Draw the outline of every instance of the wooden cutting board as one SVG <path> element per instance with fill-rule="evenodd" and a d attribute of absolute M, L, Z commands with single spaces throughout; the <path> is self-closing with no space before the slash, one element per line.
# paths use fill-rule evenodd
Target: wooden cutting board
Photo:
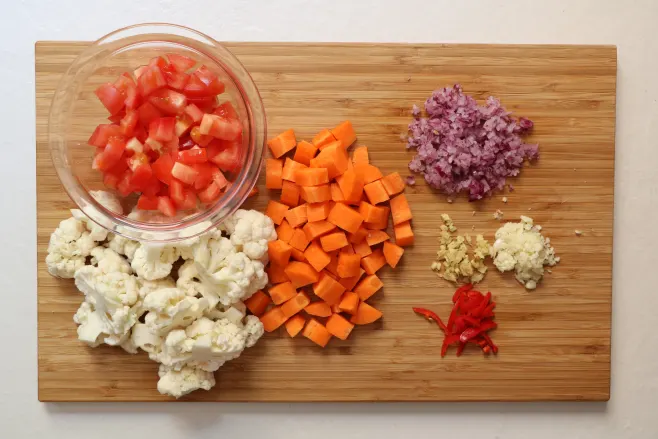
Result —
<path fill-rule="evenodd" d="M 406 252 L 398 270 L 383 270 L 384 290 L 371 299 L 385 314 L 378 324 L 357 328 L 348 342 L 333 340 L 324 351 L 302 338 L 290 339 L 281 332 L 271 335 L 217 372 L 217 385 L 211 392 L 197 391 L 184 400 L 209 401 L 468 401 L 609 400 L 616 51 L 615 47 L 447 45 L 229 43 L 230 47 L 251 73 L 260 90 L 267 112 L 270 137 L 291 126 L 305 140 L 321 129 L 350 118 L 357 131 L 359 143 L 370 146 L 372 162 L 387 172 L 398 171 L 405 176 L 411 155 L 401 139 L 411 118 L 411 105 L 422 105 L 433 89 L 458 83 L 480 100 L 496 95 L 509 110 L 536 121 L 532 140 L 540 143 L 541 157 L 537 164 L 524 167 L 520 177 L 511 181 L 516 190 L 475 204 L 460 198 L 450 204 L 422 182 L 406 191 L 413 211 L 417 244 Z M 73 205 L 64 192 L 51 165 L 46 142 L 48 109 L 59 77 L 87 43 L 73 42 L 40 42 L 36 44 L 36 96 L 38 219 L 38 318 L 39 400 L 44 401 L 169 401 L 156 391 L 157 365 L 142 354 L 132 356 L 117 348 L 90 349 L 78 341 L 72 317 L 83 298 L 71 281 L 49 277 L 44 262 L 49 236 Z M 480 287 L 494 294 L 499 327 L 492 335 L 501 348 L 497 358 L 469 349 L 458 359 L 452 352 L 444 359 L 439 354 L 442 337 L 436 326 L 413 314 L 411 306 L 427 306 L 447 316 L 454 287 L 431 272 L 429 268 L 438 247 L 439 213 L 449 213 L 462 233 L 484 233 L 489 240 L 500 225 L 491 215 L 500 208 L 508 220 L 518 220 L 519 215 L 531 215 L 550 238 L 562 260 L 536 291 L 528 292 L 509 275 L 491 269 Z M 261 179 L 261 195 L 249 206 L 263 209 L 269 197 Z M 90 127 L 101 121 L 84 121 Z"/>

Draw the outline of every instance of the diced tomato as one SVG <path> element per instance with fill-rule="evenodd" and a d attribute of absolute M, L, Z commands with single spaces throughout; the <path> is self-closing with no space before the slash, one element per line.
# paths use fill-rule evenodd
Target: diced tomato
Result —
<path fill-rule="evenodd" d="M 139 120 L 139 113 L 135 110 L 128 110 L 125 115 L 120 122 L 120 126 L 122 134 L 128 137 L 132 136 Z"/>
<path fill-rule="evenodd" d="M 155 196 L 159 194 L 163 185 L 157 178 L 153 173 L 149 180 L 141 189 L 142 193 L 148 196 Z"/>
<path fill-rule="evenodd" d="M 179 150 L 186 150 L 196 146 L 196 143 L 188 136 L 190 135 L 184 134 L 179 140 Z"/>
<path fill-rule="evenodd" d="M 241 143 L 235 141 L 226 143 L 227 147 L 218 154 L 213 157 L 210 157 L 209 160 L 217 165 L 222 171 L 229 172 L 236 172 L 241 168 L 242 162 L 242 147 Z"/>
<path fill-rule="evenodd" d="M 137 68 L 133 71 L 133 74 L 137 80 L 143 75 L 146 70 L 147 70 L 148 66 L 144 65 L 146 66 L 141 66 Z"/>
<path fill-rule="evenodd" d="M 127 143 L 126 144 L 126 152 L 131 151 L 134 153 L 143 153 L 144 151 L 144 146 L 137 138 L 133 137 L 133 138 L 129 139 Z"/>
<path fill-rule="evenodd" d="M 167 84 L 170 88 L 177 90 L 184 90 L 185 86 L 186 86 L 190 79 L 190 75 L 186 73 L 172 70 L 168 69 L 168 70 L 163 71 Z"/>
<path fill-rule="evenodd" d="M 220 169 L 216 168 L 214 168 L 212 176 L 213 176 L 213 180 L 217 186 L 221 189 L 223 189 L 228 186 L 228 181 Z"/>
<path fill-rule="evenodd" d="M 172 90 L 164 88 L 153 92 L 149 98 L 149 101 L 165 114 L 174 115 L 182 113 L 187 105 L 187 98 L 182 94 Z"/>
<path fill-rule="evenodd" d="M 148 137 L 148 133 L 143 125 L 140 124 L 135 128 L 133 136 L 142 143 L 144 143 Z"/>
<path fill-rule="evenodd" d="M 176 162 L 173 167 L 171 171 L 171 175 L 177 179 L 189 185 L 193 184 L 198 175 L 198 173 L 195 169 L 190 166 L 183 164 L 179 162 Z"/>
<path fill-rule="evenodd" d="M 153 173 L 151 166 L 147 163 L 145 163 L 140 165 L 133 170 L 133 174 L 131 180 L 131 187 L 136 191 L 143 192 L 145 187 L 150 183 Z"/>
<path fill-rule="evenodd" d="M 196 196 L 192 190 L 184 187 L 183 183 L 175 179 L 172 179 L 172 182 L 169 187 L 169 195 L 172 200 L 178 209 L 185 210 L 191 209 L 195 208 L 197 204 L 197 200 Z"/>
<path fill-rule="evenodd" d="M 172 200 L 167 196 L 158 196 L 158 210 L 162 212 L 165 215 L 169 217 L 174 217 L 176 214 L 176 208 Z"/>
<path fill-rule="evenodd" d="M 180 138 L 184 134 L 189 130 L 192 125 L 193 121 L 186 114 L 182 114 L 176 118 L 175 131 L 176 136 Z"/>
<path fill-rule="evenodd" d="M 208 145 L 213 141 L 213 137 L 208 135 L 203 135 L 200 131 L 200 127 L 194 126 L 190 133 L 190 138 L 198 145 L 204 147 Z"/>
<path fill-rule="evenodd" d="M 164 143 L 164 147 L 163 152 L 169 154 L 175 162 L 176 160 L 178 155 L 179 147 L 179 139 L 178 137 L 174 137 L 171 141 L 167 142 Z"/>
<path fill-rule="evenodd" d="M 188 103 L 196 105 L 203 113 L 212 113 L 217 105 L 217 99 L 215 96 L 207 97 L 192 97 L 188 96 Z"/>
<path fill-rule="evenodd" d="M 116 174 L 111 173 L 107 173 L 103 175 L 103 179 L 104 185 L 108 187 L 113 189 L 117 189 L 118 184 L 121 178 L 121 176 Z"/>
<path fill-rule="evenodd" d="M 213 112 L 213 114 L 220 116 L 224 118 L 233 119 L 238 119 L 238 115 L 235 109 L 232 104 L 228 100 L 219 105 Z"/>
<path fill-rule="evenodd" d="M 115 124 L 119 124 L 121 120 L 125 117 L 126 112 L 123 110 L 120 111 L 120 112 L 114 115 L 109 116 L 107 119 L 111 122 Z"/>
<path fill-rule="evenodd" d="M 117 189 L 120 194 L 125 197 L 132 193 L 133 190 L 131 186 L 132 173 L 130 170 L 126 170 L 122 176 L 118 184 L 117 185 Z"/>
<path fill-rule="evenodd" d="M 173 139 L 175 135 L 175 117 L 160 117 L 162 118 L 154 119 L 149 125 L 149 137 L 154 139 L 154 140 L 167 142 Z"/>
<path fill-rule="evenodd" d="M 110 124 L 99 124 L 96 128 L 89 139 L 87 143 L 90 145 L 103 148 L 107 145 L 108 141 L 111 136 L 121 136 L 121 130 L 118 125 Z"/>
<path fill-rule="evenodd" d="M 218 199 L 221 193 L 220 189 L 216 183 L 212 182 L 212 183 L 202 190 L 197 193 L 199 200 L 204 203 L 209 203 Z"/>
<path fill-rule="evenodd" d="M 242 132 L 242 123 L 236 119 L 228 119 L 212 114 L 205 114 L 199 128 L 201 134 L 209 135 L 222 140 L 235 140 Z"/>
<path fill-rule="evenodd" d="M 209 93 L 207 88 L 205 84 L 197 75 L 193 74 L 190 77 L 188 82 L 182 92 L 189 98 L 204 98 L 215 97 Z"/>
<path fill-rule="evenodd" d="M 138 92 L 143 96 L 147 96 L 159 89 L 166 86 L 166 80 L 160 68 L 156 66 L 148 66 L 137 80 L 138 84 Z"/>
<path fill-rule="evenodd" d="M 163 70 L 169 66 L 169 65 L 168 61 L 163 57 L 159 56 L 151 59 L 148 65 L 150 67 L 156 66 L 162 70 Z"/>
<path fill-rule="evenodd" d="M 114 85 L 121 93 L 125 94 L 129 88 L 137 88 L 137 85 L 131 76 L 127 73 L 122 73 L 119 77 L 114 83 Z"/>
<path fill-rule="evenodd" d="M 195 66 L 196 62 L 192 59 L 186 56 L 177 54 L 169 53 L 171 54 L 167 54 L 169 61 L 174 68 L 178 71 L 183 72 L 188 70 Z"/>
<path fill-rule="evenodd" d="M 125 102 L 124 104 L 125 99 L 120 90 L 111 83 L 107 83 L 100 86 L 96 89 L 95 94 L 110 113 L 112 115 L 116 114 L 124 108 Z"/>
<path fill-rule="evenodd" d="M 154 196 L 149 196 L 142 194 L 138 200 L 137 204 L 137 208 L 144 210 L 158 210 L 158 197 Z"/>
<path fill-rule="evenodd" d="M 126 142 L 122 137 L 114 136 L 108 140 L 107 145 L 102 153 L 96 156 L 95 165 L 101 171 L 107 170 L 114 166 L 121 159 L 126 147 Z"/>
<path fill-rule="evenodd" d="M 145 127 L 148 127 L 152 121 L 158 118 L 162 117 L 162 113 L 151 103 L 147 101 L 141 105 L 138 109 L 139 119 L 140 123 Z"/>
<path fill-rule="evenodd" d="M 147 152 L 151 151 L 157 153 L 159 158 L 160 153 L 164 148 L 164 147 L 163 143 L 150 137 L 147 137 L 146 141 L 144 142 L 145 150 Z M 147 151 L 146 147 L 149 147 Z"/>
<path fill-rule="evenodd" d="M 129 168 L 128 161 L 124 154 L 114 165 L 105 171 L 105 173 L 111 173 L 120 176 Z"/>
<path fill-rule="evenodd" d="M 195 104 L 189 103 L 191 104 L 188 104 L 184 111 L 185 113 L 193 123 L 199 123 L 202 119 L 204 114 Z"/>
<path fill-rule="evenodd" d="M 161 182 L 168 185 L 172 179 L 172 169 L 174 166 L 174 160 L 169 154 L 165 154 L 160 156 L 156 161 L 152 163 L 152 168 L 155 175 Z"/>
<path fill-rule="evenodd" d="M 208 144 L 206 148 L 209 161 L 210 161 L 222 151 L 228 147 L 228 142 L 217 139 L 212 138 L 213 140 Z"/>
<path fill-rule="evenodd" d="M 215 165 L 205 162 L 207 163 L 201 163 L 190 165 L 199 173 L 194 183 L 194 189 L 198 191 L 208 186 L 213 180 L 213 175 L 214 171 L 218 171 Z"/>
<path fill-rule="evenodd" d="M 198 147 L 195 147 L 188 150 L 179 151 L 177 155 L 177 161 L 186 164 L 193 164 L 204 163 L 208 161 L 206 150 Z"/>
<path fill-rule="evenodd" d="M 206 86 L 207 94 L 210 95 L 215 95 L 220 94 L 224 92 L 225 88 L 224 84 L 220 81 L 217 75 L 204 65 L 201 65 L 193 74 Z"/>

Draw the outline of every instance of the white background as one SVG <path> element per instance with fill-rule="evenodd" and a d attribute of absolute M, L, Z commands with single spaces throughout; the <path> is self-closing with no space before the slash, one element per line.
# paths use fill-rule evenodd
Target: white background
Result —
<path fill-rule="evenodd" d="M 398 438 L 637 438 L 658 439 L 658 337 L 655 325 L 658 308 L 658 287 L 656 283 L 658 149 L 656 132 L 658 123 L 657 0 L 553 0 L 541 2 L 518 0 L 457 0 L 317 1 L 131 0 L 91 1 L 5 0 L 0 15 L 0 122 L 0 198 L 1 214 L 0 293 L 3 301 L 0 328 L 0 438 L 130 438 L 134 437 L 191 438 Z M 37 401 L 35 205 L 34 43 L 38 40 L 91 40 L 122 26 L 145 21 L 169 21 L 191 26 L 220 40 L 529 43 L 601 43 L 618 45 L 618 92 L 615 194 L 612 396 L 610 403 L 458 404 L 42 404 Z"/>

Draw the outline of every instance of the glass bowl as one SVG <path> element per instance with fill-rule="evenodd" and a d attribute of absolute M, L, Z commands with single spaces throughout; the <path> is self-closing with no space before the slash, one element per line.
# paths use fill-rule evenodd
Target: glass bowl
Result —
<path fill-rule="evenodd" d="M 130 26 L 108 34 L 84 49 L 61 79 L 54 95 L 49 115 L 48 140 L 53 163 L 60 180 L 69 196 L 91 220 L 111 231 L 130 239 L 148 242 L 170 242 L 198 235 L 219 224 L 243 203 L 256 183 L 263 161 L 266 138 L 266 118 L 261 98 L 255 84 L 245 68 L 229 50 L 208 36 L 194 30 L 177 25 L 153 23 Z M 139 66 L 147 65 L 152 58 L 168 53 L 185 55 L 206 66 L 216 73 L 225 85 L 225 92 L 219 96 L 219 101 L 231 101 L 243 125 L 242 168 L 231 176 L 232 184 L 216 202 L 183 212 L 171 218 L 154 211 L 134 210 L 138 196 L 120 197 L 125 214 L 118 214 L 102 206 L 89 192 L 99 190 L 112 191 L 104 186 L 102 173 L 91 168 L 96 149 L 86 143 L 98 124 L 107 123 L 108 112 L 94 93 L 100 84 L 115 81 L 123 72 L 131 72 Z"/>

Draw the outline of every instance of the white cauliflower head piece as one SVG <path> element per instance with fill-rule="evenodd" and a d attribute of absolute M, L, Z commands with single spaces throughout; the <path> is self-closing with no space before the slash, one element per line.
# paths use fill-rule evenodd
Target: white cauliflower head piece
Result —
<path fill-rule="evenodd" d="M 238 210 L 220 226 L 229 233 L 231 237 L 231 241 L 238 251 L 245 253 L 250 259 L 267 261 L 267 245 L 268 241 L 276 240 L 277 237 L 272 220 L 262 213 L 255 210 L 243 210 Z"/>
<path fill-rule="evenodd" d="M 119 272 L 128 274 L 132 274 L 132 270 L 130 265 L 127 260 L 109 248 L 98 246 L 91 251 L 91 265 L 95 265 L 103 273 L 108 274 L 114 272 Z"/>
<path fill-rule="evenodd" d="M 167 288 L 153 291 L 145 297 L 143 304 L 144 308 L 149 311 L 145 317 L 145 322 L 152 332 L 160 335 L 164 335 L 176 328 L 186 327 L 199 318 L 208 307 L 207 300 L 194 297 L 188 296 L 180 288 Z"/>
<path fill-rule="evenodd" d="M 91 254 L 92 249 L 96 247 L 96 242 L 92 239 L 83 222 L 72 217 L 60 222 L 59 226 L 51 235 L 47 252 L 46 262 L 48 271 L 51 275 L 62 278 L 73 278 L 76 270 L 82 268 L 85 264 L 85 258 Z"/>
<path fill-rule="evenodd" d="M 125 255 L 128 261 L 133 261 L 132 260 L 137 249 L 139 248 L 140 244 L 138 241 L 134 241 L 126 238 L 120 235 L 109 233 L 108 238 L 107 247 L 111 249 L 120 255 Z"/>
<path fill-rule="evenodd" d="M 208 272 L 197 263 L 197 268 L 201 281 L 217 288 L 213 290 L 217 295 L 221 304 L 228 305 L 249 298 L 256 291 L 265 287 L 268 280 L 267 274 L 265 273 L 263 263 L 259 261 L 252 260 L 243 253 L 235 253 L 226 258 L 220 266 L 219 270 L 215 272 Z"/>
<path fill-rule="evenodd" d="M 162 394 L 169 395 L 178 398 L 199 389 L 210 390 L 216 383 L 213 373 L 189 366 L 185 366 L 179 370 L 174 370 L 164 365 L 161 365 L 158 372 L 160 378 L 157 385 L 158 391 Z"/>
<path fill-rule="evenodd" d="M 142 243 L 136 250 L 131 263 L 132 268 L 137 275 L 147 280 L 155 280 L 167 277 L 170 273 L 174 263 L 179 259 L 179 254 L 175 248 L 171 246 L 155 244 L 148 244 Z"/>

